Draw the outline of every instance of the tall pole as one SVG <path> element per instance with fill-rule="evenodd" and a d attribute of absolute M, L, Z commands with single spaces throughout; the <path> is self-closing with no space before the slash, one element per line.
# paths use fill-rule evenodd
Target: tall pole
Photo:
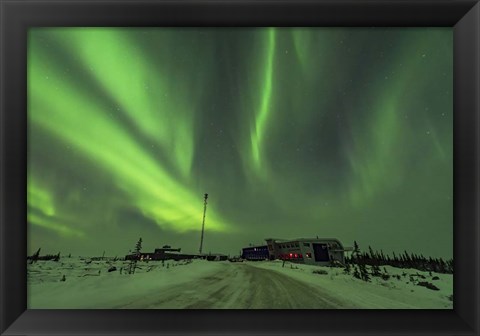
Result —
<path fill-rule="evenodd" d="M 203 241 L 204 235 L 204 230 L 206 213 L 207 205 L 207 201 L 208 195 L 206 192 L 204 195 L 204 209 L 202 225 L 201 238 L 199 252 L 199 254 L 202 254 Z"/>

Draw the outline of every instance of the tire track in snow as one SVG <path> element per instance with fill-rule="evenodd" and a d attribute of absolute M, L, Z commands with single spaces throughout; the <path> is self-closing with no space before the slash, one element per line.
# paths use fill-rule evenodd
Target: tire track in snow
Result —
<path fill-rule="evenodd" d="M 319 289 L 275 271 L 255 267 L 240 263 L 224 263 L 221 271 L 181 285 L 173 285 L 163 289 L 162 292 L 153 292 L 146 297 L 137 298 L 117 308 L 141 308 L 145 309 L 162 308 L 174 308 L 197 309 L 210 308 L 247 309 L 336 309 L 344 307 L 342 302 Z"/>

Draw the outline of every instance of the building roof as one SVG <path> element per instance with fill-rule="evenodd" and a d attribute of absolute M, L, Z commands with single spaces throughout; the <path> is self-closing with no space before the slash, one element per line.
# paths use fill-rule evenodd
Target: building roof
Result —
<path fill-rule="evenodd" d="M 241 249 L 256 248 L 264 248 L 268 246 L 265 244 L 262 245 L 255 245 L 244 247 Z"/>
<path fill-rule="evenodd" d="M 338 239 L 334 238 L 304 238 L 286 239 L 282 239 L 268 238 L 265 240 L 272 240 L 277 243 L 283 243 L 299 241 L 299 242 L 312 241 L 332 241 L 340 243 L 342 245 L 340 241 Z"/>

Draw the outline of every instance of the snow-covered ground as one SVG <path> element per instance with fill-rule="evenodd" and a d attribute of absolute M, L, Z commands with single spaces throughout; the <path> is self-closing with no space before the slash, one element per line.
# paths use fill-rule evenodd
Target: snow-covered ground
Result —
<path fill-rule="evenodd" d="M 161 261 L 139 262 L 135 274 L 127 274 L 126 270 L 128 266 L 128 261 L 90 261 L 87 257 L 84 261 L 79 258 L 63 258 L 59 262 L 51 261 L 39 261 L 28 266 L 28 308 L 111 308 L 139 297 L 149 295 L 154 291 L 161 295 L 163 290 L 169 286 L 188 283 L 200 278 L 219 271 L 221 264 L 202 260 L 196 260 L 188 264 L 184 261 L 167 261 L 163 263 Z M 117 267 L 116 271 L 108 272 L 108 269 L 113 266 Z M 61 281 L 64 274 L 66 281 Z M 120 268 L 124 269 L 120 275 Z"/>
<path fill-rule="evenodd" d="M 318 287 L 346 302 L 350 302 L 351 307 L 378 309 L 412 309 L 416 308 L 427 309 L 453 309 L 453 303 L 448 297 L 453 294 L 453 275 L 432 273 L 419 271 L 415 269 L 404 269 L 387 266 L 385 268 L 391 277 L 386 281 L 378 277 L 371 277 L 371 282 L 366 282 L 344 273 L 342 268 L 335 268 L 287 263 L 282 267 L 283 261 L 270 261 L 268 262 L 249 262 L 253 266 L 276 271 L 289 276 L 299 281 Z M 426 281 L 435 285 L 439 290 L 432 290 L 415 284 L 419 281 Z M 316 270 L 323 270 L 329 274 L 324 275 L 312 273 Z M 392 276 L 400 274 L 400 280 Z M 413 276 L 414 282 L 410 281 L 410 275 Z M 423 275 L 425 279 L 420 278 L 417 274 Z M 436 276 L 439 280 L 431 280 Z M 382 273 L 385 266 L 381 266 Z"/>
<path fill-rule="evenodd" d="M 285 263 L 284 268 L 281 261 L 249 262 L 237 263 L 194 260 L 190 263 L 183 261 L 161 261 L 140 262 L 135 274 L 126 274 L 128 261 L 91 261 L 87 258 L 63 258 L 59 261 L 40 261 L 28 265 L 28 305 L 29 309 L 44 308 L 265 308 L 374 308 L 428 308 L 447 309 L 452 308 L 452 301 L 448 298 L 453 292 L 453 276 L 444 274 L 429 274 L 425 272 L 385 267 L 390 275 L 400 274 L 400 280 L 393 277 L 386 281 L 375 277 L 369 283 L 344 274 L 342 268 L 334 268 Z M 411 275 L 420 274 L 426 278 L 418 280 L 431 282 L 441 290 L 435 291 L 416 285 L 409 280 Z M 324 270 L 329 274 L 315 274 L 315 270 Z M 115 271 L 107 272 L 112 265 L 116 267 Z M 438 275 L 438 280 L 431 279 Z"/>

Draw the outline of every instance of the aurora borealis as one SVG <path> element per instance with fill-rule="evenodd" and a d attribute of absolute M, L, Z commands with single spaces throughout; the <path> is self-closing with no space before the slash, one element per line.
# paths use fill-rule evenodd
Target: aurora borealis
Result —
<path fill-rule="evenodd" d="M 435 257 L 453 257 L 453 36 L 451 28 L 36 28 L 29 31 L 28 58 L 28 194 L 29 253 L 41 247 L 43 252 L 124 256 L 142 236 L 146 252 L 167 244 L 187 252 L 198 252 L 203 211 L 203 193 L 209 193 L 204 250 L 235 255 L 248 243 L 261 244 L 264 238 L 334 237 L 351 247 L 354 239 L 362 246 L 389 251 L 409 251 Z"/>

